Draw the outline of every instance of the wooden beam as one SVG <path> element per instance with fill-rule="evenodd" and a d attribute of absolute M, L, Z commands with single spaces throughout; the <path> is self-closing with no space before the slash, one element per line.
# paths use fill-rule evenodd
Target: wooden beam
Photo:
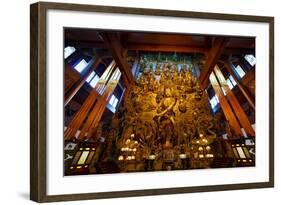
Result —
<path fill-rule="evenodd" d="M 64 138 L 67 139 L 72 139 L 76 137 L 76 135 L 79 131 L 92 108 L 95 104 L 96 101 L 99 96 L 99 95 L 105 88 L 106 84 L 112 73 L 115 67 L 116 66 L 115 61 L 112 61 L 103 74 L 100 79 L 96 86 L 91 91 L 89 95 L 83 104 L 80 108 L 75 114 L 75 115 L 71 121 L 67 126 L 67 128 L 64 132 Z"/>
<path fill-rule="evenodd" d="M 128 43 L 126 46 L 127 49 L 133 51 L 145 51 L 166 52 L 171 52 L 192 53 L 198 53 L 207 54 L 210 49 L 210 45 L 213 44 L 208 41 L 207 42 L 206 47 L 196 46 L 190 46 L 172 45 L 154 44 L 150 44 Z M 108 47 L 103 43 L 105 42 L 97 41 L 84 41 L 68 40 L 66 44 L 72 46 L 80 48 L 90 48 L 103 49 L 107 49 Z M 223 51 L 222 53 L 226 55 L 233 54 L 238 54 L 236 55 L 243 54 L 255 54 L 255 49 L 251 48 L 238 48 L 226 47 Z"/>
<path fill-rule="evenodd" d="M 117 65 L 126 78 L 129 84 L 135 84 L 135 81 L 131 71 L 131 69 L 128 63 L 126 58 L 122 55 L 124 50 L 116 34 L 114 33 L 100 33 L 100 34 L 104 41 L 107 46 L 111 52 L 113 57 L 116 62 Z"/>
<path fill-rule="evenodd" d="M 224 49 L 222 53 L 225 54 L 230 55 L 228 54 L 240 55 L 251 54 L 255 54 L 255 49 L 253 48 L 234 48 L 228 47 Z"/>
<path fill-rule="evenodd" d="M 236 81 L 237 85 L 244 96 L 247 100 L 250 106 L 255 110 L 255 100 L 246 88 L 242 81 L 241 80 L 237 78 L 237 77 L 233 70 L 233 66 L 230 62 L 226 62 L 225 65 L 226 68 L 230 74 L 231 74 L 235 81 Z"/>
<path fill-rule="evenodd" d="M 213 46 L 208 53 L 204 68 L 202 72 L 201 73 L 199 80 L 202 87 L 204 89 L 206 88 L 208 84 L 209 76 L 213 70 L 224 48 L 227 42 L 228 41 L 224 38 L 220 37 L 215 39 L 214 42 Z"/>
<path fill-rule="evenodd" d="M 64 106 L 66 106 L 84 84 L 86 81 L 86 80 L 91 74 L 98 66 L 100 64 L 101 60 L 98 56 L 97 58 L 96 56 L 94 64 L 91 66 L 85 74 L 85 75 L 80 78 L 75 84 L 75 85 L 71 87 L 68 91 L 65 96 Z"/>
<path fill-rule="evenodd" d="M 244 129 L 246 133 L 252 137 L 255 137 L 255 132 L 247 116 L 244 111 L 239 102 L 232 91 L 229 87 L 221 71 L 218 66 L 215 66 L 214 70 L 218 80 L 219 80 L 220 84 L 226 95 L 233 109 L 235 114 L 241 125 Z"/>
<path fill-rule="evenodd" d="M 166 45 L 148 44 L 128 44 L 127 46 L 128 50 L 146 51 L 161 52 L 172 52 L 191 53 L 201 53 L 206 54 L 209 50 L 209 48 L 203 47 L 186 46 L 172 45 Z"/>
<path fill-rule="evenodd" d="M 240 138 L 237 136 L 243 136 L 240 125 L 237 120 L 234 113 L 233 112 L 219 84 L 213 71 L 210 75 L 210 81 L 213 88 L 219 101 L 221 107 L 226 119 L 229 123 L 234 132 L 235 136 L 233 136 L 233 139 L 238 138 Z"/>
<path fill-rule="evenodd" d="M 120 69 L 116 68 L 110 78 L 103 92 L 95 105 L 93 109 L 89 115 L 79 135 L 79 139 L 90 138 L 91 138 L 99 123 L 101 119 L 105 109 L 118 83 L 121 76 L 121 74 Z"/>

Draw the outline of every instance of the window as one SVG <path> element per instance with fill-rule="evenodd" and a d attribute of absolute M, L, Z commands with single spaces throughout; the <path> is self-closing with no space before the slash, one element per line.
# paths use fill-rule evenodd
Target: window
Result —
<path fill-rule="evenodd" d="M 237 85 L 237 84 L 232 75 L 230 75 L 228 79 L 226 81 L 230 89 L 231 89 Z"/>
<path fill-rule="evenodd" d="M 115 95 L 112 95 L 110 99 L 109 103 L 112 107 L 116 108 L 118 101 L 119 101 L 118 98 L 117 99 Z"/>
<path fill-rule="evenodd" d="M 253 67 L 256 63 L 256 57 L 255 59 L 254 55 L 250 54 L 246 55 L 244 57 L 247 62 Z"/>
<path fill-rule="evenodd" d="M 64 59 L 67 59 L 70 55 L 76 51 L 77 50 L 73 47 L 69 46 L 67 47 L 65 47 L 64 50 Z"/>
<path fill-rule="evenodd" d="M 95 71 L 93 71 L 86 80 L 86 82 L 90 83 L 93 78 L 96 74 Z"/>
<path fill-rule="evenodd" d="M 96 76 L 91 80 L 90 85 L 94 88 L 97 84 L 98 83 L 100 78 L 99 77 L 98 75 L 94 75 Z"/>
<path fill-rule="evenodd" d="M 236 74 L 237 72 L 240 77 L 240 78 L 244 78 L 242 77 L 246 74 L 245 73 L 241 66 L 239 65 L 238 64 L 235 68 Z"/>
<path fill-rule="evenodd" d="M 217 96 L 216 95 L 212 97 L 210 101 L 211 107 L 215 113 L 216 110 L 216 107 L 219 103 Z"/>
<path fill-rule="evenodd" d="M 238 163 L 246 164 L 254 162 L 253 161 L 251 155 L 248 149 L 243 142 L 243 144 L 237 143 L 239 144 L 232 144 L 232 149 L 236 159 Z"/>
<path fill-rule="evenodd" d="M 83 165 L 85 162 L 88 156 L 89 152 L 90 151 L 83 151 L 81 155 L 77 164 L 79 165 Z"/>
<path fill-rule="evenodd" d="M 234 86 L 238 85 L 237 84 L 232 75 L 230 75 L 229 78 L 231 82 L 233 85 Z"/>
<path fill-rule="evenodd" d="M 91 161 L 94 156 L 95 152 L 95 148 L 93 147 L 84 147 L 86 148 L 81 147 L 80 146 L 79 151 L 77 151 L 72 162 L 70 167 L 69 168 L 70 170 L 74 170 L 84 168 L 88 168 Z"/>
<path fill-rule="evenodd" d="M 88 64 L 85 59 L 83 59 L 73 68 L 76 70 L 80 73 L 86 68 Z"/>
<path fill-rule="evenodd" d="M 93 71 L 86 80 L 86 82 L 88 82 L 91 86 L 92 87 L 94 88 L 97 84 L 100 78 L 96 73 L 97 72 Z"/>

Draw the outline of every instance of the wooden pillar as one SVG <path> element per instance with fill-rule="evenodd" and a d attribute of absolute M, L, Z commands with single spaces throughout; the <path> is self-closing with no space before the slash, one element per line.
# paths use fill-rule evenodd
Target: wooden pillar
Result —
<path fill-rule="evenodd" d="M 120 42 L 116 33 L 104 32 L 106 33 L 100 33 L 105 43 L 111 52 L 113 57 L 115 60 L 119 68 L 122 72 L 125 77 L 127 82 L 134 85 L 135 83 L 135 81 L 130 67 L 127 61 L 126 56 L 124 56 L 124 50 L 127 51 L 127 50 L 123 48 Z"/>
<path fill-rule="evenodd" d="M 95 60 L 95 62 L 86 73 L 83 77 L 82 76 L 76 84 L 75 82 L 75 85 L 71 87 L 69 91 L 66 93 L 65 98 L 64 105 L 65 107 L 76 94 L 84 84 L 86 81 L 86 80 L 91 74 L 98 66 L 100 64 L 101 60 L 98 56 Z"/>
<path fill-rule="evenodd" d="M 243 134 L 241 130 L 241 128 L 226 98 L 215 76 L 214 72 L 213 71 L 210 75 L 210 81 L 213 88 L 217 96 L 220 103 L 220 105 L 227 121 L 229 122 L 229 124 L 234 131 L 234 135 L 235 133 L 236 137 L 238 136 L 242 136 Z"/>
<path fill-rule="evenodd" d="M 221 71 L 217 65 L 216 65 L 214 69 L 215 73 L 216 76 L 219 81 L 222 88 L 225 92 L 228 99 L 233 109 L 235 114 L 241 125 L 244 129 L 247 134 L 248 135 L 253 136 L 251 137 L 255 136 L 255 132 L 248 118 L 240 104 L 236 97 L 232 91 L 229 87 Z"/>
<path fill-rule="evenodd" d="M 224 38 L 217 38 L 214 40 L 214 44 L 213 46 L 208 53 L 204 68 L 200 75 L 199 80 L 200 83 L 202 88 L 204 89 L 207 87 L 208 83 L 208 79 L 210 74 L 213 70 L 214 66 L 217 64 L 217 60 L 218 60 L 227 42 L 228 41 Z"/>
<path fill-rule="evenodd" d="M 254 99 L 248 91 L 240 80 L 240 78 L 239 80 L 233 70 L 233 66 L 230 62 L 226 62 L 228 63 L 225 63 L 225 66 L 230 74 L 231 74 L 235 81 L 236 81 L 237 85 L 241 91 L 244 96 L 247 100 L 250 106 L 255 110 L 255 101 Z"/>
<path fill-rule="evenodd" d="M 103 74 L 100 79 L 96 86 L 92 90 L 87 98 L 83 104 L 77 112 L 74 117 L 69 124 L 67 128 L 64 133 L 64 138 L 66 139 L 70 139 L 74 137 L 79 129 L 82 127 L 84 121 L 93 107 L 99 95 L 102 91 L 104 89 L 105 85 L 109 78 L 112 72 L 115 67 L 116 66 L 115 61 L 112 61 Z"/>

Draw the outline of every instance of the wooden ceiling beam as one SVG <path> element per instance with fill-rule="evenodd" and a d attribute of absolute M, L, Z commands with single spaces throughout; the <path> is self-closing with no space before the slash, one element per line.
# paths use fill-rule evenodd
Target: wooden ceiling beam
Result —
<path fill-rule="evenodd" d="M 184 46 L 174 45 L 166 45 L 148 44 L 128 44 L 127 46 L 128 50 L 146 51 L 165 52 L 171 52 L 190 53 L 202 53 L 204 54 L 208 52 L 209 50 L 209 48 L 205 47 Z"/>
<path fill-rule="evenodd" d="M 234 48 L 228 47 L 223 50 L 223 54 L 227 54 L 230 55 L 228 54 L 239 55 L 254 54 L 255 54 L 255 49 L 253 48 Z"/>
<path fill-rule="evenodd" d="M 225 38 L 219 37 L 214 40 L 214 42 L 213 46 L 208 52 L 204 68 L 200 75 L 200 76 L 199 80 L 202 88 L 204 89 L 207 87 L 208 83 L 209 77 L 215 66 L 227 42 L 227 41 Z"/>
<path fill-rule="evenodd" d="M 133 76 L 129 65 L 124 54 L 124 50 L 125 50 L 122 46 L 119 40 L 117 35 L 114 33 L 107 33 L 103 32 L 105 33 L 100 33 L 100 34 L 106 45 L 111 52 L 111 53 L 119 68 L 123 75 L 125 75 L 126 79 L 127 79 L 127 83 L 131 84 L 135 84 L 135 81 Z"/>
<path fill-rule="evenodd" d="M 67 40 L 66 43 L 67 46 L 72 46 L 82 48 L 92 48 L 107 49 L 107 46 L 101 41 L 93 41 L 77 40 Z"/>
<path fill-rule="evenodd" d="M 206 47 L 198 46 L 188 46 L 174 45 L 152 44 L 147 44 L 129 43 L 126 45 L 126 49 L 133 51 L 142 51 L 163 52 L 170 52 L 191 53 L 198 53 L 207 54 L 210 49 L 210 45 L 211 45 L 210 41 L 206 41 Z M 108 49 L 108 48 L 103 42 L 99 41 L 85 41 L 67 40 L 66 45 L 82 48 L 89 48 L 104 49 Z M 240 47 L 234 48 L 230 47 L 226 47 L 221 54 L 228 55 L 232 54 L 236 55 L 255 54 L 255 49 L 253 48 L 246 48 Z"/>

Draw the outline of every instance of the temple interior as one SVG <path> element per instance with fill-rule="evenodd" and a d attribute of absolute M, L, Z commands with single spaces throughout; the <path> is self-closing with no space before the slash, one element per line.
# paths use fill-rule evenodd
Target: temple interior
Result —
<path fill-rule="evenodd" d="M 250 37 L 200 35 L 99 30 L 71 28 L 64 28 L 64 35 L 64 175 L 74 175 L 179 170 L 244 167 L 255 166 L 255 39 Z"/>

